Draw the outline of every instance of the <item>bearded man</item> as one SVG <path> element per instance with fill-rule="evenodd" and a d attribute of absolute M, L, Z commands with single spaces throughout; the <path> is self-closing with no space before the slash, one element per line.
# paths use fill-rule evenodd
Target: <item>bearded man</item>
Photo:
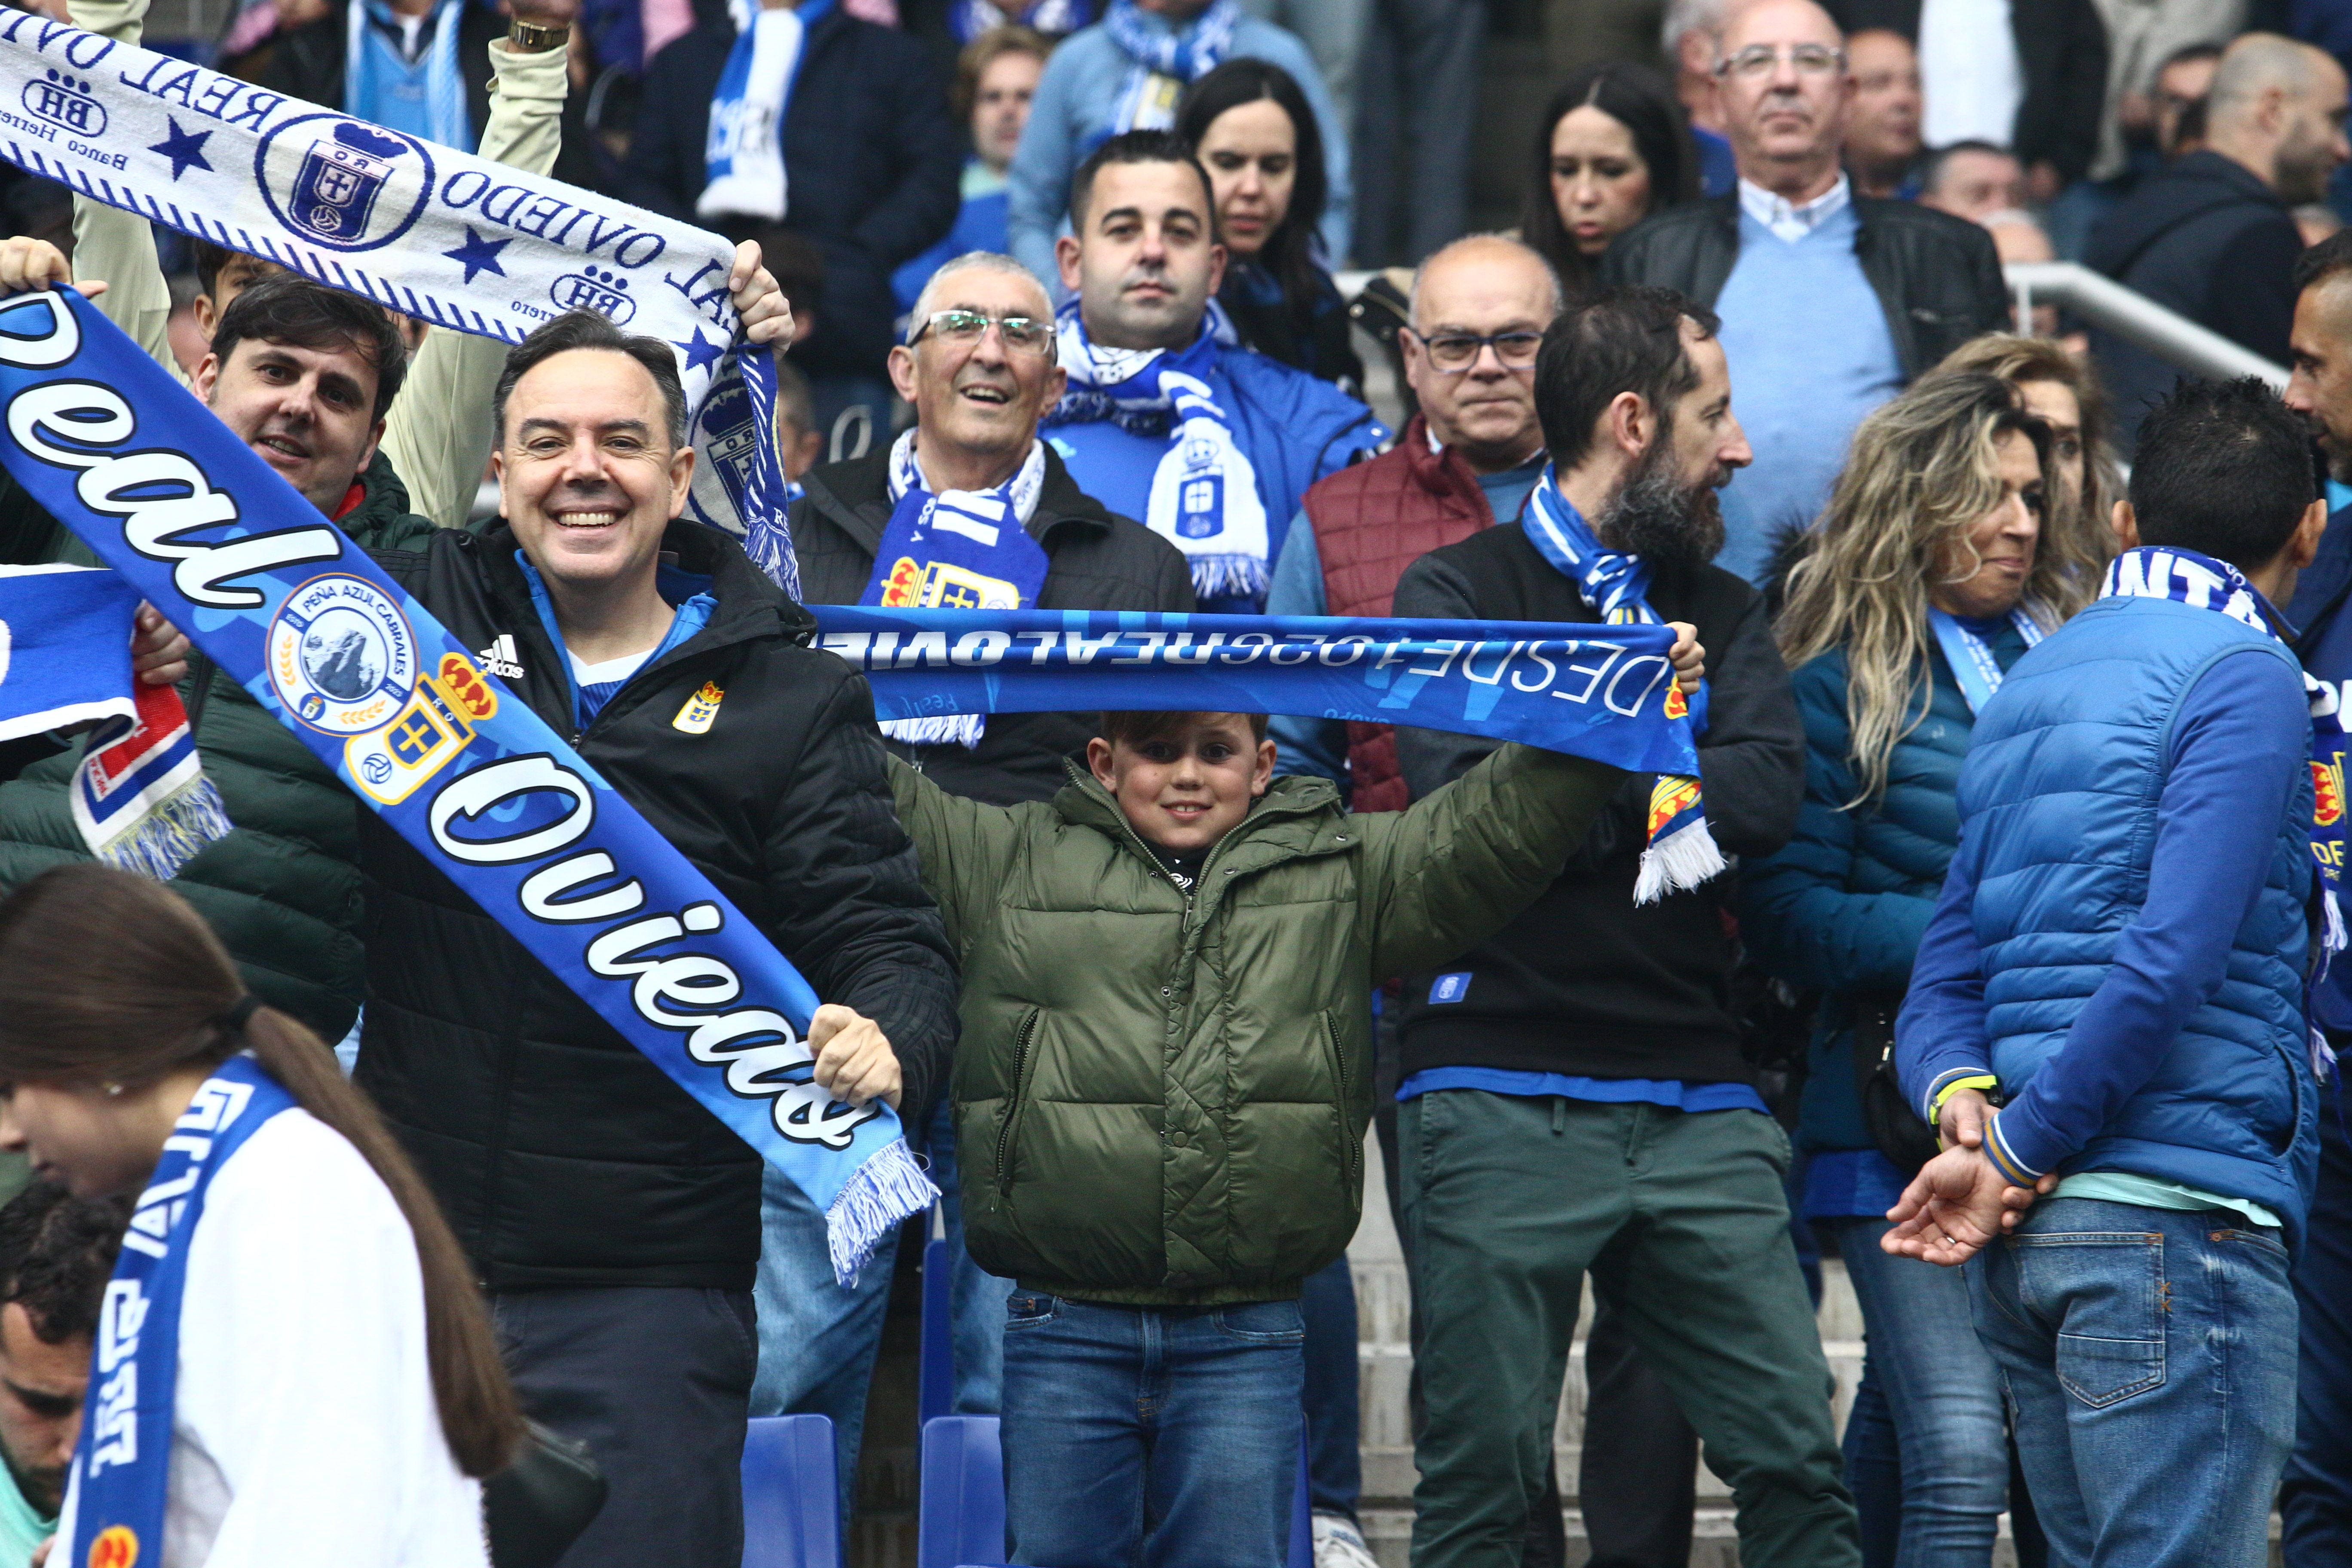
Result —
<path fill-rule="evenodd" d="M 1416 1291 L 1416 1358 L 1427 1412 L 1416 1449 L 1415 1568 L 1516 1564 L 1544 1488 L 1554 1420 L 1587 1268 L 1698 1434 L 1736 1497 L 1742 1563 L 1819 1566 L 1859 1563 L 1854 1518 L 1832 1428 L 1826 1367 L 1791 1242 L 1782 1184 L 1789 1146 L 1759 1094 L 1727 1003 L 1729 876 L 1639 908 L 1633 901 L 1653 779 L 1631 779 L 1549 889 L 1500 933 L 1439 973 L 1406 977 L 1399 1134 L 1406 1244 Z M 1716 493 L 1749 460 L 1713 313 L 1666 289 L 1636 286 L 1606 292 L 1556 319 L 1535 362 L 1534 402 L 1552 462 L 1517 524 L 1493 527 L 1424 556 L 1403 573 L 1393 601 L 1398 616 L 1542 622 L 1692 621 L 1711 654 L 1699 750 L 1706 816 L 1727 856 L 1769 854 L 1792 832 L 1802 788 L 1803 734 L 1760 595 L 1712 561 L 1723 540 Z M 1398 760 L 1416 796 L 1456 777 L 1492 747 L 1461 737 L 1400 728 Z M 1566 668 L 1606 692 L 1616 657 L 1598 649 Z"/>

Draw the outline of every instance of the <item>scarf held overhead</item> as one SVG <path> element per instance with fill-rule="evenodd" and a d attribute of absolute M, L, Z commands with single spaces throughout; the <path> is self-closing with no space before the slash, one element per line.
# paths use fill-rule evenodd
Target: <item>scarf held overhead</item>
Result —
<path fill-rule="evenodd" d="M 879 1239 L 934 1198 L 886 1104 L 837 1104 L 812 1081 L 813 1053 L 802 1036 L 818 1002 L 809 985 L 758 930 L 561 738 L 257 456 L 77 293 L 18 295 L 0 307 L 0 461 L 32 498 L 67 525 L 339 775 L 341 780 L 640 1051 L 824 1208 L 835 1272 L 846 1281 Z"/>
<path fill-rule="evenodd" d="M 950 713 L 1124 710 L 1269 712 L 1429 728 L 1522 742 L 1685 783 L 1692 797 L 1667 825 L 1654 811 L 1637 903 L 1697 885 L 1722 867 L 1695 868 L 1687 856 L 1653 865 L 1662 826 L 1714 849 L 1698 806 L 1695 731 L 1704 721 L 1685 708 L 1667 658 L 1675 635 L 1664 626 L 1066 611 L 971 612 L 814 605 L 821 646 L 866 674 L 879 715 L 897 718 Z"/>
<path fill-rule="evenodd" d="M 1200 598 L 1263 597 L 1269 581 L 1269 523 L 1250 458 L 1236 439 L 1230 414 L 1219 402 L 1218 346 L 1208 320 L 1192 343 L 1180 351 L 1114 349 L 1091 343 L 1075 299 L 1060 309 L 1057 328 L 1058 359 L 1067 373 L 1067 391 L 1044 423 L 1050 428 L 1106 420 L 1139 436 L 1162 437 L 1169 443 L 1150 479 L 1144 522 L 1185 554 Z"/>
<path fill-rule="evenodd" d="M 739 322 L 727 288 L 734 247 L 720 237 L 589 192 L 401 133 L 156 53 L 19 11 L 0 11 L 0 157 L 88 196 L 194 237 L 260 258 L 435 325 L 518 343 L 544 321 L 581 307 L 672 345 L 696 422 L 692 442 L 709 459 L 698 466 L 690 507 L 697 519 L 744 536 L 751 522 L 782 507 L 783 482 L 772 446 L 772 368 L 765 351 L 731 352 Z"/>
<path fill-rule="evenodd" d="M 56 1542 L 55 1562 L 119 1568 L 162 1560 L 173 1447 L 180 1318 L 186 1280 L 189 1242 L 202 1217 L 210 1185 L 220 1171 L 267 1122 L 298 1105 L 292 1095 L 248 1054 L 230 1057 L 201 1085 L 176 1122 L 133 1212 L 102 1300 L 93 1343 L 86 1410 L 69 1472 L 77 1495 L 70 1537 Z"/>
<path fill-rule="evenodd" d="M 1602 545 L 1577 509 L 1559 489 L 1555 468 L 1548 464 L 1522 511 L 1521 528 L 1540 555 L 1575 584 L 1583 602 L 1609 625 L 1662 625 L 1662 620 L 1645 600 L 1652 567 L 1638 555 L 1612 552 Z M 1695 767 L 1685 775 L 1661 775 L 1654 784 L 1648 815 L 1649 847 L 1644 855 L 1636 895 L 1645 903 L 1664 886 L 1694 887 L 1727 867 L 1704 822 L 1698 774 Z M 1706 725 L 1705 688 L 1690 706 L 1694 727 L 1703 732 Z M 1670 689 L 1667 700 L 1680 710 L 1681 693 Z"/>

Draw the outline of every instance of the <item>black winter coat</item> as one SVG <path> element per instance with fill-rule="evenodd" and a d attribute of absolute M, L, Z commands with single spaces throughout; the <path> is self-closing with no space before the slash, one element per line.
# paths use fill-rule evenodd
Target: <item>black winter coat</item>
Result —
<path fill-rule="evenodd" d="M 1045 476 L 1028 531 L 1046 552 L 1050 563 L 1035 608 L 1191 613 L 1196 603 L 1184 557 L 1172 544 L 1137 523 L 1114 514 L 1080 490 L 1049 443 L 1045 449 Z M 817 468 L 803 477 L 806 496 L 793 507 L 790 521 L 804 599 L 813 604 L 857 604 L 870 582 L 877 551 L 892 510 L 887 495 L 889 447 L 882 444 L 863 458 Z M 886 744 L 951 794 L 997 805 L 1051 800 L 1067 782 L 1062 758 L 1083 759 L 1086 743 L 1098 730 L 1096 714 L 1023 713 L 991 715 L 979 747 Z"/>
<path fill-rule="evenodd" d="M 2200 150 L 2184 156 L 2143 182 L 2094 231 L 2085 259 L 2095 268 L 2281 365 L 2286 364 L 2295 295 L 2292 275 L 2304 242 L 2288 205 L 2254 173 L 2219 153 Z M 2179 373 L 2164 362 L 2103 331 L 2091 340 L 2128 451 L 2146 407 L 2169 392 Z"/>
<path fill-rule="evenodd" d="M 956 1027 L 956 984 L 942 927 L 897 817 L 864 679 L 803 642 L 812 624 L 723 534 L 675 524 L 664 542 L 686 570 L 712 575 L 717 605 L 706 628 L 644 668 L 578 734 L 568 664 L 537 616 L 503 522 L 479 534 L 445 530 L 419 552 L 379 553 L 382 565 L 468 647 L 512 636 L 524 673 L 507 682 L 763 931 L 825 998 L 879 1021 L 902 1063 L 905 1108 L 917 1124 L 946 1074 Z M 760 1251 L 761 1160 L 371 812 L 362 814 L 369 989 L 358 1078 L 405 1142 L 489 1289 L 651 1286 L 750 1289 Z M 723 690 L 716 720 L 702 733 L 682 733 L 672 721 L 706 681 Z"/>
<path fill-rule="evenodd" d="M 1882 305 L 1906 381 L 1916 378 L 1969 339 L 2009 325 L 2009 302 L 1999 258 L 1989 232 L 1973 223 L 1910 203 L 1855 195 L 1852 200 L 1857 221 L 1855 254 Z M 1601 266 L 1605 284 L 1648 284 L 1675 289 L 1712 309 L 1738 258 L 1739 209 L 1736 195 L 1674 207 L 1653 216 L 1611 245 Z"/>
<path fill-rule="evenodd" d="M 947 234 L 960 209 L 963 141 L 948 114 L 946 88 L 926 47 L 898 31 L 851 17 L 837 6 L 809 27 L 783 129 L 789 208 L 782 226 L 814 243 L 824 258 L 824 279 L 812 335 L 793 349 L 793 360 L 811 375 L 882 376 L 897 311 L 890 274 Z M 707 182 L 704 157 L 709 112 L 736 33 L 722 0 L 696 0 L 697 26 L 656 54 L 646 71 L 638 125 L 623 174 L 623 198 L 655 211 L 747 238 L 758 220 L 700 220 L 694 207 Z"/>
<path fill-rule="evenodd" d="M 1401 1041 L 1405 1073 L 1447 1065 L 1602 1077 L 1750 1082 L 1729 1004 L 1734 873 L 1639 908 L 1633 900 L 1653 775 L 1631 778 L 1594 824 L 1553 885 L 1498 934 L 1444 968 L 1472 976 L 1454 1002 L 1431 1004 L 1433 973 L 1406 976 Z M 1707 653 L 1708 726 L 1699 743 L 1705 815 L 1726 857 L 1759 857 L 1781 848 L 1794 830 L 1803 793 L 1805 736 L 1760 594 L 1717 566 L 1659 565 L 1646 598 L 1662 619 L 1693 622 Z M 1560 623 L 1598 621 L 1572 582 L 1541 557 L 1520 528 L 1494 528 L 1429 553 L 1404 571 L 1394 599 L 1396 616 Z M 1402 726 L 1396 731 L 1401 766 L 1416 799 L 1459 776 L 1493 748 L 1491 741 Z"/>
<path fill-rule="evenodd" d="M 2109 51 L 2107 35 L 2094 0 L 2018 0 L 2011 5 L 2011 30 L 2023 83 L 2023 95 L 2007 142 L 2023 164 L 2050 162 L 2069 184 L 2084 177 L 2096 152 L 2105 102 Z M 1916 44 L 1923 0 L 1825 0 L 1827 7 L 1848 35 L 1866 29 L 1890 29 Z"/>

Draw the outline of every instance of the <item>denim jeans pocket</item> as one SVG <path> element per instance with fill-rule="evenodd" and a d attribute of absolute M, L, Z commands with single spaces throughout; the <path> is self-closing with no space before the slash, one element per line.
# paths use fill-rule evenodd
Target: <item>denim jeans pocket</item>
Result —
<path fill-rule="evenodd" d="M 1286 1300 L 1234 1304 L 1216 1309 L 1213 1316 L 1217 1329 L 1226 1336 L 1250 1343 L 1271 1345 L 1301 1343 L 1305 1335 L 1300 1303 L 1296 1300 Z"/>
<path fill-rule="evenodd" d="M 1006 1298 L 1006 1331 L 1034 1327 L 1052 1322 L 1060 1316 L 1062 1304 L 1059 1297 L 1035 1292 L 1015 1290 Z"/>
<path fill-rule="evenodd" d="M 2105 1408 L 2162 1385 L 2166 1379 L 2165 1296 L 2162 1236 L 2127 1231 L 2030 1234 L 2017 1238 L 2021 1296 L 2034 1313 L 2056 1321 L 2055 1373 L 2069 1394 L 2091 1408 Z"/>

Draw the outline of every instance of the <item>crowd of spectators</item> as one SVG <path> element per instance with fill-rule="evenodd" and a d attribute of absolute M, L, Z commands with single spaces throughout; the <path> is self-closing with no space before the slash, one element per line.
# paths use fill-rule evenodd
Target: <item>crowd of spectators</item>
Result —
<path fill-rule="evenodd" d="M 16 181 L 0 292 L 102 277 L 100 306 L 255 449 L 299 429 L 295 488 L 470 641 L 530 645 L 513 681 L 838 1005 L 824 1073 L 899 1107 L 946 1196 L 957 1412 L 1003 1415 L 1012 1562 L 1260 1562 L 1284 1531 L 1302 1413 L 1319 1568 L 1361 1568 L 1355 1300 L 1346 1259 L 1370 1122 L 1412 1284 L 1416 1568 L 1563 1560 L 1551 1428 L 1590 1277 L 1582 1521 L 1601 1562 L 1686 1563 L 1698 1449 L 1732 1489 L 1745 1563 L 1982 1567 L 2006 1515 L 2027 1562 L 2224 1563 L 2262 1548 L 2275 1492 L 2292 1568 L 2336 1560 L 2352 1519 L 2352 1147 L 2315 1107 L 2327 1040 L 2352 1037 L 2344 972 L 2305 967 L 2311 801 L 2294 657 L 2327 701 L 2352 689 L 2352 249 L 2351 4 L 2265 0 L 1672 0 L 1648 52 L 1561 70 L 1508 161 L 1512 229 L 1468 233 L 1486 5 L 1469 0 L 248 0 L 215 43 L 222 69 L 398 131 L 606 193 L 739 241 L 734 301 L 781 358 L 777 418 L 800 602 L 722 535 L 675 520 L 681 447 L 667 351 L 575 314 L 517 349 L 410 326 L 273 266 Z M 235 827 L 172 881 L 187 906 L 87 891 L 180 932 L 215 989 L 234 962 L 278 1052 L 331 1043 L 363 1096 L 315 1101 L 413 1226 L 430 1298 L 455 1232 L 523 1413 L 593 1450 L 611 1493 L 565 1563 L 732 1563 L 742 1543 L 732 1452 L 747 1414 L 829 1415 L 848 1513 L 897 1246 L 837 1289 L 820 1209 L 741 1148 L 379 822 L 201 654 L 181 673 L 196 745 Z M 1651 782 L 1455 734 L 1304 715 L 1029 713 L 872 722 L 855 679 L 808 647 L 807 605 L 887 604 L 906 521 L 952 500 L 1012 521 L 985 607 L 1674 626 L 1677 668 L 1704 682 L 1705 815 L 1734 872 L 1637 906 Z M 0 1555 L 51 1529 L 117 1208 L 38 1184 L 0 1217 Z M 2075 260 L 2278 367 L 2288 390 L 2186 381 L 2148 348 L 2043 305 L 2021 321 L 2004 264 Z M 81 742 L 0 750 L 0 891 L 87 872 L 68 800 Z M 519 421 L 572 431 L 597 399 L 638 409 L 660 459 L 558 469 L 513 438 Z M 1841 1451 L 1815 1318 L 1822 1255 L 1842 1258 L 1869 1335 Z M 656 686 L 723 674 L 739 741 L 677 766 Z M 20 488 L 0 481 L 0 563 L 87 560 Z M 2028 1266 L 2089 1231 L 2162 1237 L 2158 1261 Z M 2150 582 L 2177 557 L 2249 597 L 2234 621 Z M 642 548 L 620 575 L 565 509 L 622 518 Z M 2060 853 L 2072 786 L 2097 798 L 2094 869 Z M 2243 1366 L 2207 1343 L 2231 1309 L 2187 1271 L 2242 1283 Z M 135 39 L 137 5 L 53 0 L 81 24 Z M 1202 884 L 1229 838 L 1251 879 L 1238 902 Z M 2029 700 L 2046 721 L 2058 774 L 2020 762 Z M 44 948 L 0 912 L 0 980 Z M 2179 1322 L 2114 1306 L 2153 1278 Z M 469 518 L 487 461 L 499 515 Z"/>

